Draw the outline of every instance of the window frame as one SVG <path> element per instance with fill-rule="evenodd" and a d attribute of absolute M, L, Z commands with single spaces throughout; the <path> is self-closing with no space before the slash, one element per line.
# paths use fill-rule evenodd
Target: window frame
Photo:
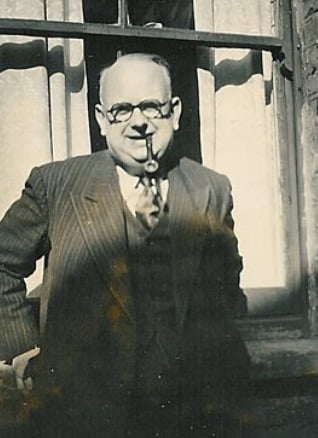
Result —
<path fill-rule="evenodd" d="M 218 48 L 240 48 L 269 51 L 273 53 L 274 59 L 278 59 L 283 46 L 283 39 L 276 37 L 240 34 L 200 31 L 189 29 L 165 28 L 160 29 L 129 25 L 125 26 L 112 24 L 86 22 L 84 23 L 60 21 L 44 20 L 1 18 L 0 19 L 0 34 L 13 35 L 22 35 L 39 37 L 58 38 L 66 38 L 83 39 L 89 36 L 106 36 L 144 38 L 166 39 L 185 43 L 189 42 L 197 46 L 213 47 Z"/>
<path fill-rule="evenodd" d="M 271 52 L 276 67 L 285 78 L 280 80 L 280 92 L 286 108 L 291 108 L 290 112 L 286 110 L 283 117 L 284 133 L 281 137 L 285 143 L 284 151 L 289 153 L 288 162 L 300 163 L 296 146 L 301 137 L 295 122 L 298 117 L 296 104 L 299 94 L 299 85 L 300 77 L 296 59 L 298 43 L 292 15 L 292 0 L 280 0 L 283 26 L 281 37 L 249 35 L 201 31 L 189 29 L 165 28 L 148 28 L 129 24 L 127 0 L 118 0 L 118 10 L 119 20 L 118 24 L 111 24 L 87 22 L 83 23 L 63 21 L 0 18 L 0 34 L 11 35 L 20 35 L 49 38 L 86 39 L 93 36 L 114 37 L 121 39 L 133 38 L 177 41 L 197 47 L 243 49 L 247 49 Z M 296 251 L 298 252 L 295 263 L 296 276 L 303 283 L 298 287 L 296 301 L 301 305 L 296 313 L 286 316 L 247 317 L 237 322 L 245 339 L 258 339 L 263 340 L 289 337 L 295 339 L 309 335 L 309 328 L 306 312 L 308 307 L 306 293 L 306 283 L 305 279 L 306 265 L 305 251 L 302 242 L 304 234 L 304 229 L 298 230 L 298 224 L 302 223 L 299 216 L 301 204 L 300 187 L 299 183 L 300 165 L 298 164 L 296 175 L 289 173 L 290 195 L 295 203 L 298 216 L 292 223 L 292 233 L 296 233 Z M 293 65 L 292 71 L 288 65 Z M 288 36 L 292 34 L 292 41 Z M 290 294 L 294 294 L 293 289 Z"/>

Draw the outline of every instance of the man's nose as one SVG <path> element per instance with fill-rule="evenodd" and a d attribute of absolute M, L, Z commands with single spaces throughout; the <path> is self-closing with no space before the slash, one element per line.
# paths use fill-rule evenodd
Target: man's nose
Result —
<path fill-rule="evenodd" d="M 137 107 L 136 109 L 135 107 L 130 120 L 130 123 L 132 127 L 140 132 L 146 132 L 146 131 L 148 124 L 148 118 L 144 115 L 140 109 L 140 108 Z"/>

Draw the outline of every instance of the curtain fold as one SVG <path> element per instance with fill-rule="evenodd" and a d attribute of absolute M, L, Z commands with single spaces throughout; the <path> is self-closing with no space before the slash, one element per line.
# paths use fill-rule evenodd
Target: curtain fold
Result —
<path fill-rule="evenodd" d="M 87 105 L 86 96 L 86 86 L 82 42 L 73 40 L 51 39 L 22 36 L 12 36 L 0 35 L 0 98 L 2 103 L 0 107 L 0 172 L 2 189 L 0 195 L 0 217 L 4 213 L 8 206 L 20 193 L 22 185 L 31 168 L 36 165 L 70 156 L 89 152 Z M 0 18 L 20 18 L 82 21 L 82 13 L 81 0 L 51 0 L 47 2 L 43 0 L 2 0 L 0 4 Z"/>
<path fill-rule="evenodd" d="M 90 152 L 85 72 L 82 42 L 78 40 L 71 40 L 0 35 L 0 172 L 1 180 L 0 203 L 0 218 L 4 214 L 9 205 L 20 195 L 24 182 L 32 167 L 52 161 Z M 0 18 L 19 18 L 45 20 L 82 21 L 82 7 L 81 0 L 17 0 L 0 0 Z M 39 273 L 29 283 L 29 289 L 39 282 Z"/>
<path fill-rule="evenodd" d="M 275 121 L 277 117 L 273 92 L 273 72 L 271 54 L 251 50 L 217 49 L 201 49 L 198 54 L 201 122 L 203 116 L 206 120 L 201 126 L 202 155 L 204 164 L 228 175 L 232 181 L 235 206 L 234 215 L 236 223 L 236 230 L 245 267 L 241 277 L 242 286 L 246 288 L 286 287 L 286 277 L 284 252 L 285 248 L 282 215 L 281 189 L 279 185 L 280 177 L 279 149 Z M 194 0 L 195 18 L 195 28 L 201 30 L 269 36 L 275 36 L 276 1 L 251 0 Z M 249 301 L 253 308 L 253 295 Z M 212 122 L 208 123 L 208 116 Z"/>

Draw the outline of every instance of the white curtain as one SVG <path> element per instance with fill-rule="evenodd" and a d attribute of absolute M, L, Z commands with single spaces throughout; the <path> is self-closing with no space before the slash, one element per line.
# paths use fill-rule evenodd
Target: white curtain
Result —
<path fill-rule="evenodd" d="M 244 288 L 274 288 L 286 286 L 284 254 L 284 245 L 279 166 L 279 153 L 276 128 L 276 114 L 273 90 L 273 74 L 271 54 L 244 50 L 222 49 L 201 49 L 198 62 L 203 67 L 198 69 L 201 122 L 201 138 L 204 164 L 228 175 L 232 183 L 235 206 L 234 215 L 241 254 L 244 260 L 244 269 L 240 282 Z M 195 29 L 256 35 L 276 36 L 277 1 L 268 0 L 194 0 Z M 255 295 L 251 294 L 248 298 L 251 307 L 258 304 L 254 301 Z"/>
<path fill-rule="evenodd" d="M 244 258 L 245 269 L 242 275 L 243 288 L 285 287 L 284 245 L 280 186 L 280 166 L 275 122 L 276 118 L 274 96 L 272 92 L 273 78 L 271 55 L 267 53 L 259 54 L 246 50 L 201 49 L 197 63 L 203 68 L 198 68 L 202 151 L 204 164 L 228 175 L 232 182 L 235 205 L 234 214 L 241 252 Z M 78 40 L 49 39 L 20 36 L 0 36 L 0 176 L 1 180 L 0 201 L 0 216 L 20 193 L 23 183 L 31 168 L 35 165 L 76 155 L 90 152 L 85 74 L 82 42 Z M 201 30 L 260 35 L 275 35 L 277 0 L 193 0 L 195 28 Z M 0 0 L 0 17 L 60 20 L 82 22 L 82 0 Z M 253 306 L 254 295 L 248 299 Z"/>
<path fill-rule="evenodd" d="M 76 155 L 89 152 L 88 120 L 82 42 L 73 40 L 36 38 L 23 36 L 9 36 L 1 35 L 0 40 L 0 152 L 1 156 L 0 165 L 1 188 L 0 195 L 0 217 L 4 213 L 8 206 L 20 193 L 22 185 L 31 168 L 35 165 Z M 0 18 L 19 18 L 82 21 L 81 0 L 48 0 L 0 0 Z"/>
<path fill-rule="evenodd" d="M 78 40 L 51 39 L 22 36 L 9 36 L 1 35 L 0 40 L 0 175 L 1 180 L 0 201 L 0 218 L 9 206 L 20 195 L 24 182 L 32 167 L 48 162 L 62 159 L 75 155 L 90 153 L 85 74 L 82 42 Z M 23 18 L 45 20 L 82 21 L 82 11 L 81 0 L 0 0 L 0 18 Z M 31 290 L 39 280 L 39 273 L 28 282 Z"/>

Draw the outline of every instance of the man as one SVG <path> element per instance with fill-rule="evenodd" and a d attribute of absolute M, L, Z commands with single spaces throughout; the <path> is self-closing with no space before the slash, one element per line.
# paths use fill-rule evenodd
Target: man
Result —
<path fill-rule="evenodd" d="M 230 409 L 247 376 L 248 356 L 233 324 L 234 313 L 246 304 L 239 286 L 241 263 L 233 230 L 231 188 L 226 178 L 186 158 L 176 159 L 173 153 L 173 135 L 178 130 L 181 113 L 181 98 L 172 95 L 169 65 L 160 56 L 138 53 L 123 56 L 100 74 L 100 102 L 96 107 L 96 117 L 102 134 L 107 140 L 108 150 L 43 166 L 32 171 L 21 198 L 9 209 L 0 226 L 0 288 L 1 357 L 7 361 L 39 344 L 41 354 L 31 362 L 34 387 L 24 408 L 34 436 L 70 437 L 77 436 L 120 438 L 239 436 L 238 411 Z M 25 299 L 24 278 L 34 270 L 35 260 L 45 256 L 45 271 L 41 295 L 40 336 L 29 305 Z"/>

